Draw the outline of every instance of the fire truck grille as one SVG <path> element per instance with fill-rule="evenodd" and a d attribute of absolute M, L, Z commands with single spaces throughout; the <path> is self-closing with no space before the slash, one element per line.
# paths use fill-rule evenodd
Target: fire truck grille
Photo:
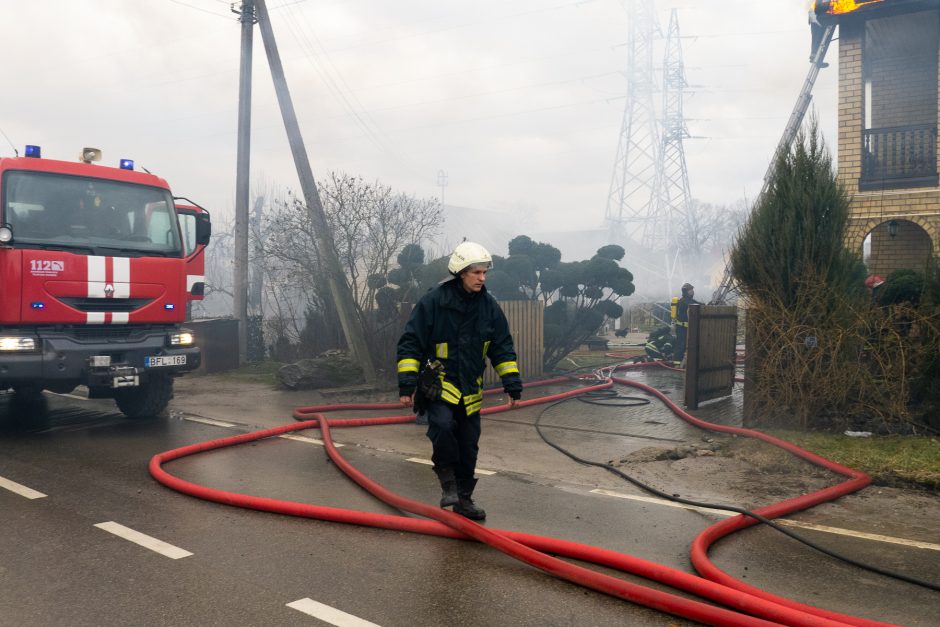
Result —
<path fill-rule="evenodd" d="M 141 298 L 113 298 L 109 299 L 97 298 L 81 298 L 67 297 L 65 298 L 60 298 L 61 301 L 73 308 L 83 312 L 133 312 L 152 302 L 153 299 Z"/>
<path fill-rule="evenodd" d="M 65 334 L 79 341 L 94 341 L 99 342 L 104 341 L 117 342 L 134 341 L 139 340 L 153 331 L 149 325 L 142 328 L 138 328 L 123 326 L 118 327 L 112 326 L 71 326 L 65 330 Z"/>

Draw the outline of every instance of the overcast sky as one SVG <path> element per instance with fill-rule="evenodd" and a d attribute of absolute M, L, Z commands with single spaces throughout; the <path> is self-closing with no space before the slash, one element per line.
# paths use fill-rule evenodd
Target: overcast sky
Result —
<path fill-rule="evenodd" d="M 620 0 L 477 0 L 470 2 L 418 0 L 268 0 L 272 22 L 315 174 L 320 180 L 330 170 L 379 181 L 418 197 L 440 197 L 438 171 L 447 173 L 446 203 L 526 215 L 534 231 L 586 228 L 602 226 L 625 101 L 627 14 Z M 0 155 L 9 156 L 28 143 L 42 145 L 44 157 L 74 160 L 83 146 L 100 147 L 109 165 L 125 156 L 168 180 L 176 194 L 186 196 L 220 214 L 231 213 L 234 201 L 240 27 L 226 0 L 0 0 L 4 16 L 0 29 L 6 59 L 3 65 Z M 657 4 L 664 32 L 672 7 L 678 9 L 690 90 L 684 105 L 692 138 L 685 145 L 693 197 L 723 205 L 755 194 L 808 70 L 809 38 L 805 0 L 663 0 Z M 298 188 L 259 33 L 255 30 L 252 166 L 252 184 Z M 815 91 L 815 105 L 828 143 L 836 145 L 836 46 Z"/>

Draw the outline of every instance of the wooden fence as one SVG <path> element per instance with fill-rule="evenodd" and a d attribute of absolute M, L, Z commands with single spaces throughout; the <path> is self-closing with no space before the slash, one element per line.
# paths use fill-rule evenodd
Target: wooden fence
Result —
<path fill-rule="evenodd" d="M 517 358 L 522 378 L 526 380 L 537 378 L 543 374 L 543 355 L 544 351 L 543 328 L 543 304 L 539 301 L 522 300 L 524 301 L 500 301 L 500 305 L 507 318 L 517 354 Z M 499 378 L 491 367 L 487 367 L 484 379 L 485 388 L 499 383 Z"/>
<path fill-rule="evenodd" d="M 737 337 L 737 311 L 735 306 L 714 306 L 693 305 L 689 306 L 689 325 L 687 337 L 685 395 L 685 406 L 690 409 L 696 409 L 701 402 L 731 395 L 734 381 Z"/>

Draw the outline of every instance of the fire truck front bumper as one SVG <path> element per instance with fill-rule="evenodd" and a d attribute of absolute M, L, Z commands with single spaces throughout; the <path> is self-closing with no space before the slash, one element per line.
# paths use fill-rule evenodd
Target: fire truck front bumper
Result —
<path fill-rule="evenodd" d="M 81 383 L 92 389 L 130 387 L 142 384 L 155 375 L 176 375 L 199 368 L 202 351 L 192 343 L 192 333 L 176 328 L 155 326 L 138 329 L 54 328 L 12 333 L 0 331 L 0 385 L 5 387 L 32 386 L 58 391 L 72 389 Z"/>

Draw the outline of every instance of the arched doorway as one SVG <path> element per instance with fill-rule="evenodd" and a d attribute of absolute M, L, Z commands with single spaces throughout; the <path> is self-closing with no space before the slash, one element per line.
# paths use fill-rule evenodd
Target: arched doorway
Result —
<path fill-rule="evenodd" d="M 893 272 L 900 269 L 911 269 L 922 271 L 933 251 L 933 245 L 930 235 L 919 225 L 912 221 L 901 219 L 892 219 L 879 224 L 867 234 L 864 239 L 861 252 L 869 273 L 886 277 Z"/>

